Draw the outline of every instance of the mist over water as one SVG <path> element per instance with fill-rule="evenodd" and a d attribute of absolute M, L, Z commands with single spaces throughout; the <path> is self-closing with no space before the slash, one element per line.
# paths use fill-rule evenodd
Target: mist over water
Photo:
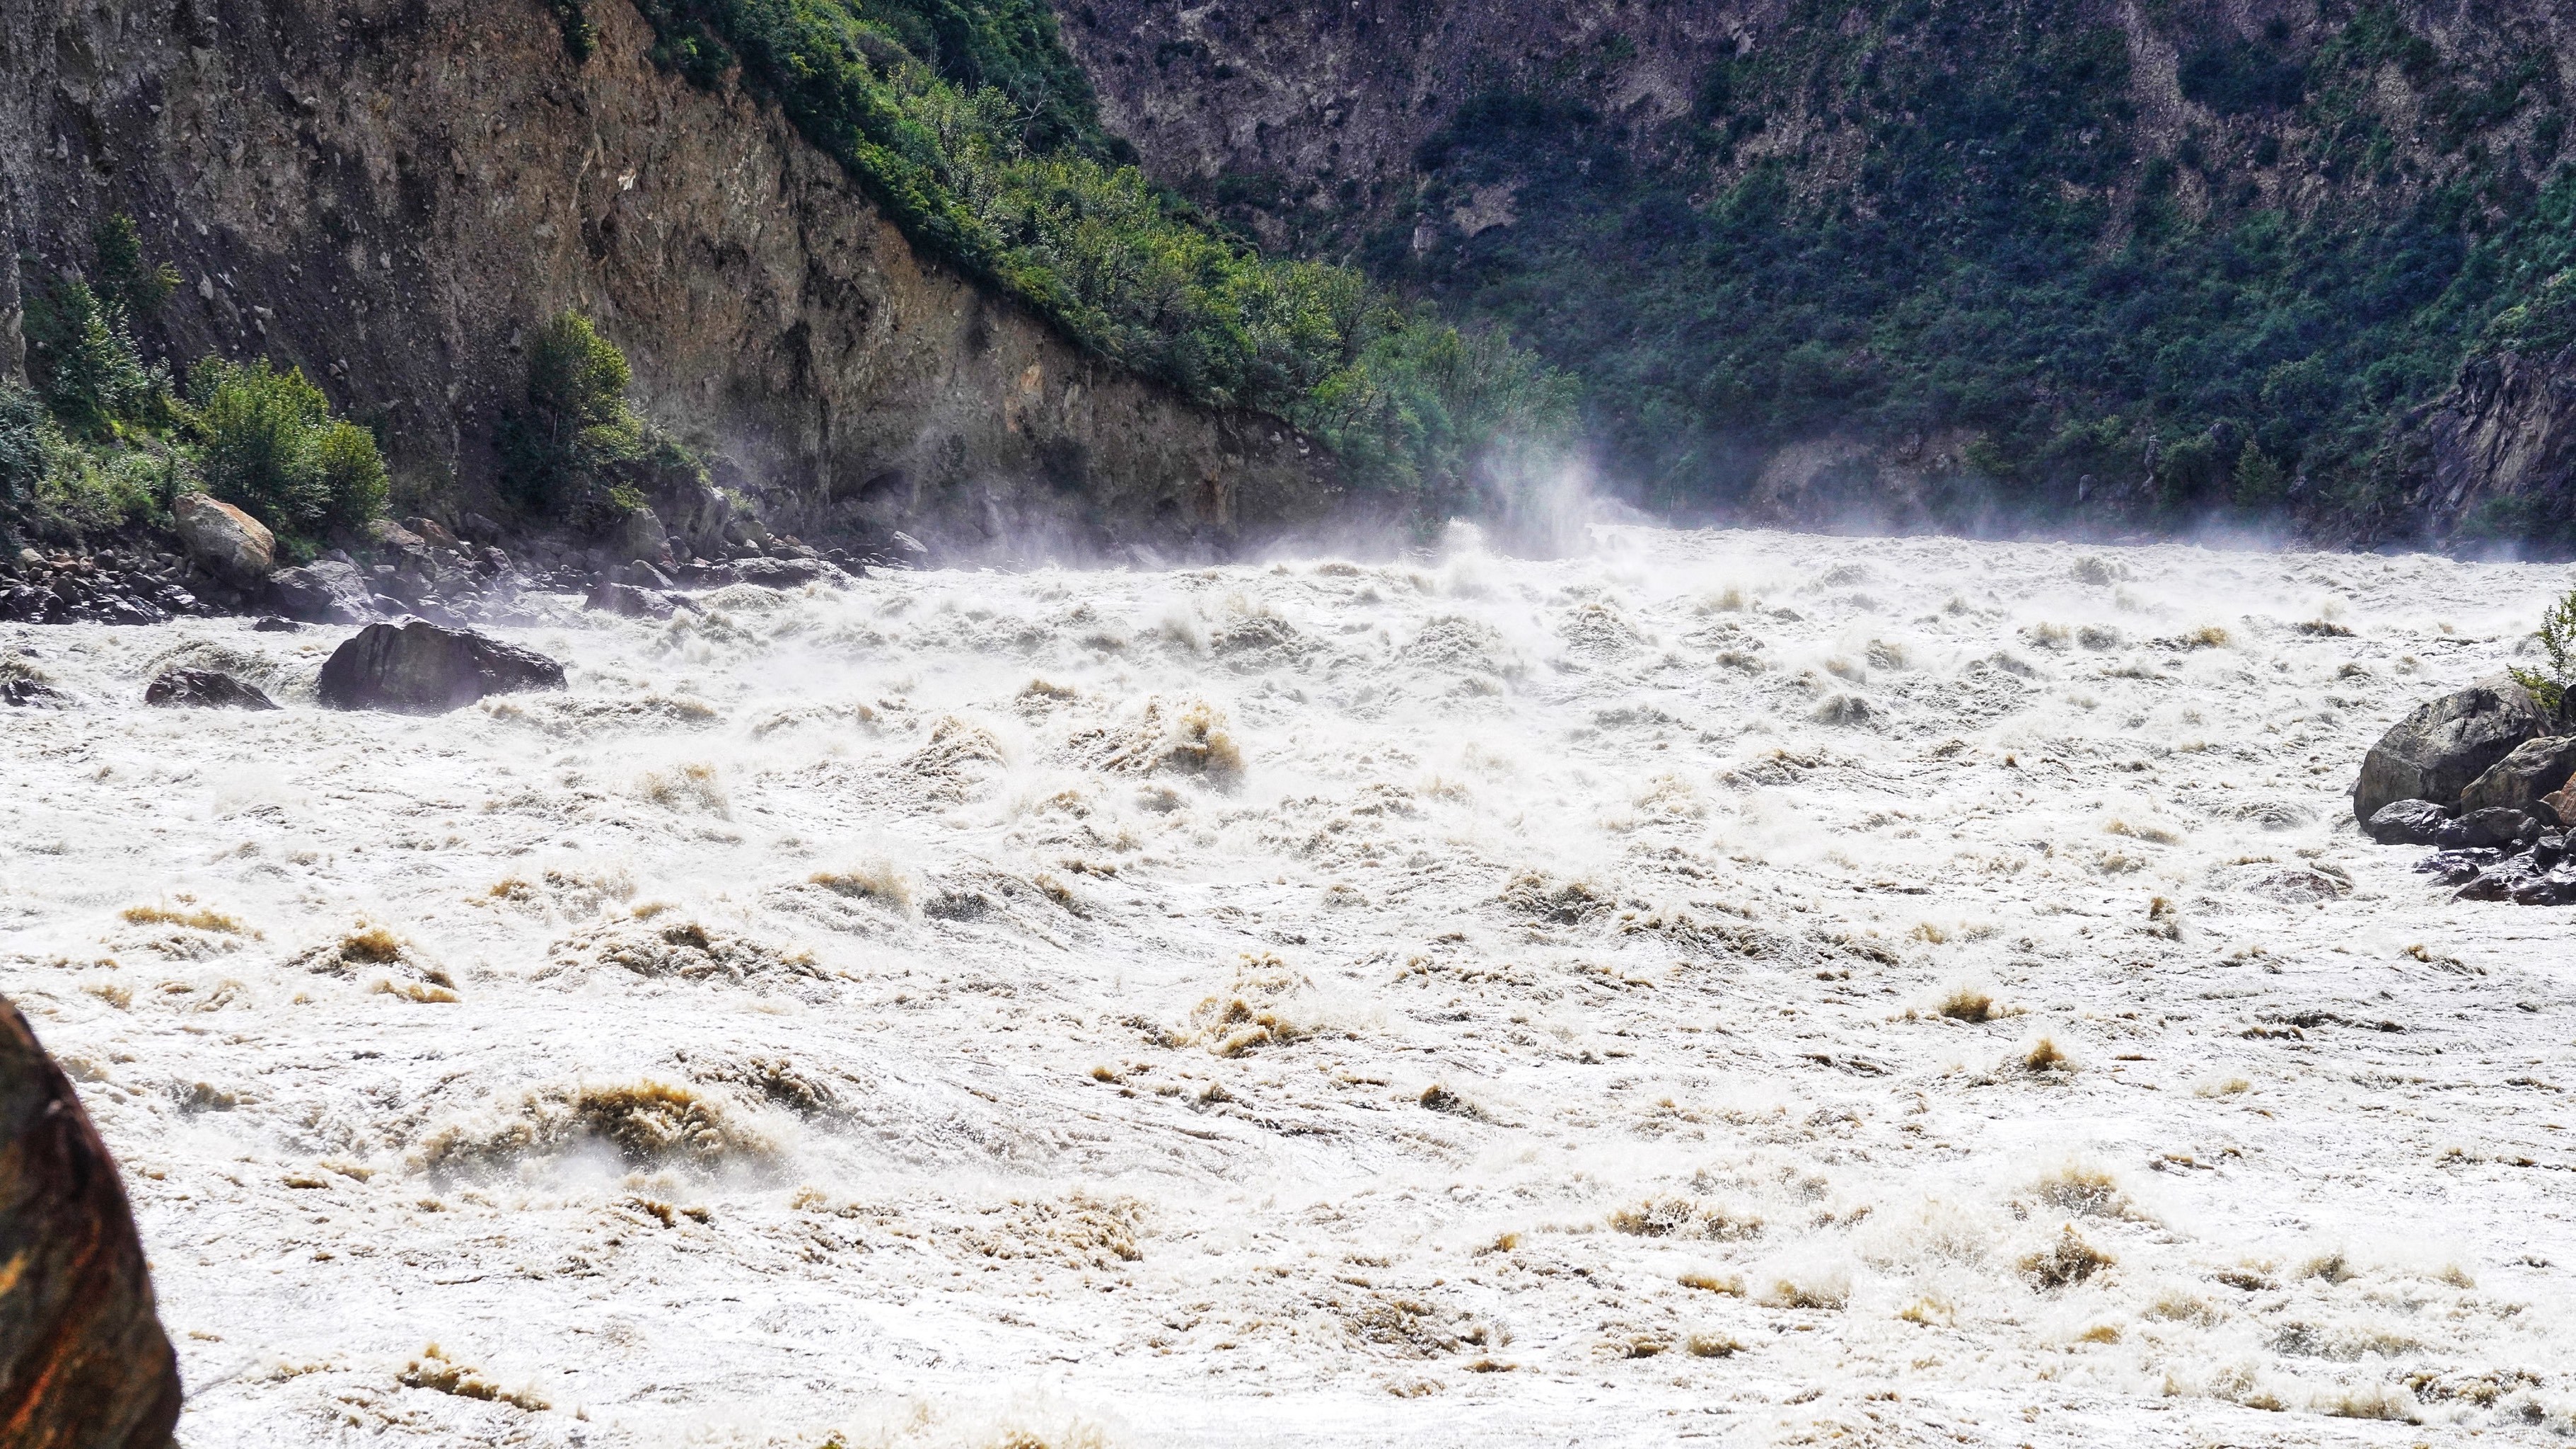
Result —
<path fill-rule="evenodd" d="M 2415 701 L 2503 667 L 2567 569 L 2445 560 L 1601 527 L 1567 487 L 1480 535 L 1393 565 L 1319 558 L 1179 570 L 888 573 L 795 594 L 733 588 L 663 625 L 542 601 L 512 639 L 567 661 L 573 686 L 424 720 L 315 710 L 310 686 L 339 631 L 257 635 L 239 621 L 7 630 L 0 650 L 83 702 L 0 730 L 0 982 L 67 1066 L 125 1170 L 191 1393 L 183 1443 L 878 1444 L 2142 1443 L 2548 1441 L 2575 1429 L 2565 1216 L 2569 914 L 2461 903 L 2353 830 L 2346 795 L 2362 750 Z M 145 710 L 143 684 L 174 662 L 232 669 L 289 705 L 270 715 Z"/>

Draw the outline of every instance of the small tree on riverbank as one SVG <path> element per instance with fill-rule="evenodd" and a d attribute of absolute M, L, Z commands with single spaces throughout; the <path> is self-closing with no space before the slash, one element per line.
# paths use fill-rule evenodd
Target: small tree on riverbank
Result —
<path fill-rule="evenodd" d="M 2570 724 L 2568 692 L 2576 683 L 2576 590 L 2571 590 L 2547 610 L 2537 635 L 2546 666 L 2540 670 L 2513 666 L 2510 673 L 2551 720 L 2553 729 L 2565 730 Z"/>

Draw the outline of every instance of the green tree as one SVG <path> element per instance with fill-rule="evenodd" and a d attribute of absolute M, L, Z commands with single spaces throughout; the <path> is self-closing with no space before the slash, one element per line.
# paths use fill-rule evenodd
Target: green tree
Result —
<path fill-rule="evenodd" d="M 520 508 L 539 516 L 566 517 L 584 525 L 603 522 L 640 506 L 640 496 L 616 474 L 619 466 L 636 460 L 646 448 L 644 424 L 625 401 L 632 371 L 624 355 L 580 312 L 568 309 L 541 326 L 528 346 L 529 374 L 524 403 L 503 416 L 500 441 L 504 490 Z"/>
<path fill-rule="evenodd" d="M 2537 670 L 2511 666 L 2511 676 L 2521 685 L 2553 723 L 2552 728 L 2565 730 L 2571 723 L 2568 694 L 2571 686 L 2576 686 L 2576 590 L 2572 590 L 2547 609 L 2537 634 L 2546 666 Z"/>
<path fill-rule="evenodd" d="M 145 362 L 130 332 L 122 306 L 102 300 L 84 280 L 71 279 L 37 291 L 23 322 L 30 371 L 53 415 L 69 430 L 84 437 L 104 438 L 125 421 L 158 421 L 169 382 L 165 370 Z"/>
<path fill-rule="evenodd" d="M 179 272 L 166 262 L 155 265 L 146 262 L 137 226 L 131 216 L 117 211 L 100 222 L 91 232 L 96 258 L 95 289 L 103 302 L 119 309 L 130 319 L 147 322 L 155 318 L 169 297 L 184 282 Z"/>
<path fill-rule="evenodd" d="M 2241 450 L 2233 471 L 2233 499 L 2239 508 L 2262 509 L 2278 503 L 2284 495 L 2286 480 L 2283 469 L 2249 438 Z"/>
<path fill-rule="evenodd" d="M 46 417 L 43 405 L 32 391 L 13 381 L 0 378 L 0 510 L 22 504 L 32 496 L 45 471 L 46 457 L 43 434 Z"/>

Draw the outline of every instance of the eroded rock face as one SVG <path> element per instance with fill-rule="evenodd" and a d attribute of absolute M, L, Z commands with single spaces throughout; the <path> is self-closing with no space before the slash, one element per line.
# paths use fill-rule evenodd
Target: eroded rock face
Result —
<path fill-rule="evenodd" d="M 2553 796 L 2570 783 L 2570 774 L 2576 774 L 2576 734 L 2535 738 L 2524 742 L 2480 775 L 2464 789 L 2459 806 L 2464 813 L 2490 807 L 2502 807 L 2535 814 L 2544 797 Z"/>
<path fill-rule="evenodd" d="M 426 714 L 444 713 L 498 693 L 564 688 L 566 678 L 561 663 L 470 630 L 454 629 L 414 619 L 370 625 L 341 645 L 324 666 L 317 684 L 317 698 L 328 708 Z"/>
<path fill-rule="evenodd" d="M 773 521 L 798 534 L 909 532 L 951 552 L 1006 552 L 1040 543 L 1203 551 L 1352 508 L 1326 453 L 1273 419 L 1204 409 L 1070 344 L 1030 315 L 919 254 L 833 159 L 803 141 L 776 108 L 699 87 L 649 59 L 655 36 L 632 5 L 592 4 L 597 49 L 575 60 L 548 6 L 460 0 L 245 0 L 154 9 L 152 45 L 135 43 L 126 11 L 56 0 L 0 5 L 0 217 L 0 317 L 12 311 L 22 250 L 54 268 L 88 261 L 90 229 L 113 210 L 139 218 L 147 255 L 168 260 L 193 283 L 164 308 L 146 341 L 181 358 L 242 347 L 338 364 L 322 383 L 342 412 L 378 419 L 395 469 L 455 480 L 455 507 L 495 511 L 496 421 L 525 388 L 525 329 L 577 299 L 630 355 L 641 400 L 676 431 L 718 435 L 741 469 L 716 481 L 759 491 Z M 702 496 L 665 517 L 705 554 L 730 521 Z"/>
<path fill-rule="evenodd" d="M 2425 799 L 2447 809 L 2458 807 L 2463 791 L 2520 745 L 2542 734 L 2544 717 L 2525 691 L 2508 676 L 2498 675 L 2421 706 L 2388 731 L 2366 756 L 2353 794 L 2356 818 L 2366 824 L 2388 805 L 2403 799 Z"/>
<path fill-rule="evenodd" d="M 32 1449 L 161 1449 L 168 1445 L 182 1404 L 175 1355 L 158 1321 L 148 1270 L 117 1170 L 69 1084 L 14 1006 L 0 1000 L 0 1443 Z"/>
<path fill-rule="evenodd" d="M 150 706 L 177 708 L 228 708 L 261 711 L 273 711 L 279 708 L 262 690 L 217 671 L 185 668 L 170 670 L 155 678 L 147 688 L 144 701 Z"/>
<path fill-rule="evenodd" d="M 172 502 L 171 511 L 175 527 L 191 557 L 213 574 L 238 587 L 253 587 L 267 577 L 276 560 L 276 541 L 269 529 L 238 508 L 201 493 L 183 493 Z"/>
<path fill-rule="evenodd" d="M 2434 531 L 2448 533 L 2491 501 L 2515 500 L 2564 513 L 2576 471 L 2576 347 L 2552 353 L 2528 355 L 2510 350 L 2478 358 L 2463 367 L 2454 386 L 2427 418 L 2421 430 L 2429 465 L 2417 497 L 2417 506 Z"/>

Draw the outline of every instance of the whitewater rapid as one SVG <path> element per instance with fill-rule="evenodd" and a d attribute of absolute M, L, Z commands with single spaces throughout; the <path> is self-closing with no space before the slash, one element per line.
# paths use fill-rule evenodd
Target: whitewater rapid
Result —
<path fill-rule="evenodd" d="M 890 573 L 786 595 L 738 587 L 663 625 L 538 600 L 510 638 L 566 661 L 573 686 L 424 719 L 317 711 L 310 686 L 341 630 L 256 634 L 240 621 L 0 630 L 0 666 L 43 675 L 80 707 L 0 715 L 0 983 L 67 1067 L 125 1170 L 189 1393 L 182 1444 L 1444 1445 L 1860 1442 L 1994 1444 L 2551 1442 L 2576 1430 L 2570 912 L 2460 902 L 2352 828 L 2346 797 L 2361 751 L 2411 705 L 2510 663 L 2569 569 L 2448 560 L 1621 530 L 1554 562 L 1489 556 L 1466 534 L 1409 565 L 1302 560 L 1171 572 Z M 178 663 L 234 670 L 288 706 L 274 715 L 144 709 L 144 683 Z"/>

